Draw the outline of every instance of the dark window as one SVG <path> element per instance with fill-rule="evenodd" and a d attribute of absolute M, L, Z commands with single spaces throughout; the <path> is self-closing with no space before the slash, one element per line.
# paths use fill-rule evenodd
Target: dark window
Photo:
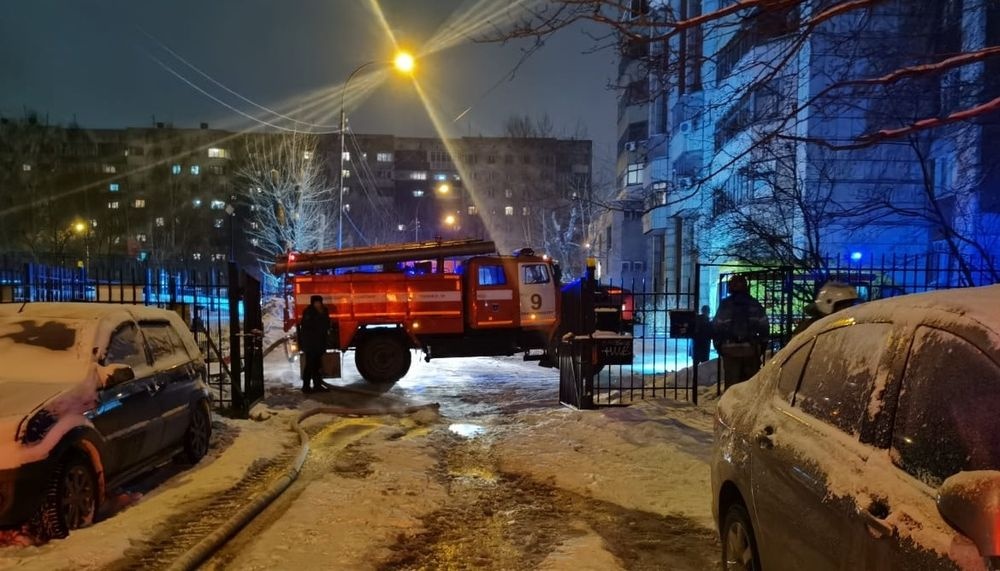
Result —
<path fill-rule="evenodd" d="M 507 282 L 503 267 L 499 265 L 489 265 L 485 266 L 480 266 L 478 274 L 478 282 L 480 286 L 492 286 L 505 285 Z"/>
<path fill-rule="evenodd" d="M 790 402 L 798 386 L 800 380 L 802 376 L 802 372 L 814 342 L 809 342 L 798 349 L 782 364 L 779 377 L 778 391 L 780 397 L 789 402 Z"/>
<path fill-rule="evenodd" d="M 1000 408 L 1000 369 L 995 362 L 964 340 L 950 333 L 925 327 L 917 331 L 904 377 L 895 423 L 893 445 L 895 452 L 893 456 L 901 467 L 930 486 L 937 487 L 948 477 L 961 471 L 1000 470 L 1000 432 L 997 428 L 997 412 Z"/>
<path fill-rule="evenodd" d="M 827 422 L 848 433 L 855 434 L 859 432 L 862 416 L 868 406 L 868 402 L 882 358 L 890 344 L 891 324 L 860 324 L 840 328 L 817 337 L 793 404 L 807 413 Z"/>
<path fill-rule="evenodd" d="M 131 324 L 126 324 L 117 330 L 110 339 L 107 353 L 104 360 L 105 365 L 117 364 L 126 365 L 135 369 L 148 365 L 147 358 L 137 328 Z"/>

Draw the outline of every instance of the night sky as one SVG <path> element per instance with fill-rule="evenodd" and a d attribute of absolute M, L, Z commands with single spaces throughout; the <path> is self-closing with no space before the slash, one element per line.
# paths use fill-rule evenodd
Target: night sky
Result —
<path fill-rule="evenodd" d="M 19 117 L 27 107 L 63 124 L 75 118 L 82 127 L 150 126 L 154 119 L 189 128 L 204 120 L 219 128 L 245 128 L 247 121 L 178 80 L 149 57 L 152 53 L 195 80 L 197 76 L 157 47 L 157 40 L 248 99 L 294 114 L 296 96 L 339 84 L 359 62 L 390 57 L 392 48 L 365 0 L 163 0 L 154 2 L 117 0 L 25 0 L 0 4 L 0 114 Z M 578 28 L 561 32 L 522 66 L 513 80 L 482 96 L 512 69 L 527 43 L 481 44 L 469 41 L 419 61 L 419 78 L 448 120 L 453 135 L 499 135 L 503 120 L 512 114 L 550 115 L 558 134 L 571 135 L 582 121 L 601 161 L 614 156 L 616 99 L 607 86 L 615 74 L 614 52 L 584 53 L 595 45 L 587 30 Z M 394 77 L 350 114 L 355 132 L 431 136 L 435 132 L 410 82 Z M 387 19 L 402 43 L 418 49 L 456 10 L 476 3 L 451 0 L 382 0 Z M 332 97 L 326 122 L 335 123 L 338 105 Z M 459 123 L 450 121 L 471 104 L 473 108 Z M 201 81 L 213 94 L 225 95 L 220 89 Z"/>

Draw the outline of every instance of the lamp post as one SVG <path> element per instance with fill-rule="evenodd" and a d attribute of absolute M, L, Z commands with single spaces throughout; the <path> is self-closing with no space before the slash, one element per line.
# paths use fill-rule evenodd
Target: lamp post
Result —
<path fill-rule="evenodd" d="M 359 65 L 350 73 L 345 81 L 341 91 L 340 112 L 340 171 L 338 176 L 339 184 L 337 204 L 338 210 L 337 241 L 337 250 L 343 249 L 343 216 L 344 212 L 343 203 L 345 187 L 344 183 L 347 123 L 345 102 L 347 89 L 350 82 L 358 73 L 369 67 L 383 62 L 372 60 Z M 392 63 L 393 67 L 399 72 L 407 75 L 413 72 L 415 65 L 415 61 L 412 55 L 404 51 L 397 53 Z"/>

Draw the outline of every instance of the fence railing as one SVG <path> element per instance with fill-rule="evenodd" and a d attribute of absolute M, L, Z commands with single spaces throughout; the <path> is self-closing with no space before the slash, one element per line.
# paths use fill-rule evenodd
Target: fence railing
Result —
<path fill-rule="evenodd" d="M 805 307 L 828 280 L 848 283 L 857 289 L 862 302 L 938 290 L 1000 283 L 995 259 L 980 258 L 961 267 L 941 255 L 916 256 L 888 255 L 876 257 L 830 257 L 822 259 L 814 268 L 798 268 L 787 266 L 754 266 L 746 264 L 697 264 L 690 279 L 670 281 L 664 291 L 653 291 L 649 282 L 601 280 L 600 288 L 624 290 L 630 315 L 635 357 L 631 365 L 613 365 L 600 368 L 593 376 L 593 401 L 595 406 L 627 404 L 633 400 L 669 396 L 697 402 L 697 386 L 714 386 L 721 391 L 720 371 L 717 362 L 703 362 L 717 357 L 710 346 L 706 357 L 696 355 L 696 342 L 678 320 L 691 322 L 705 305 L 713 317 L 720 302 L 728 293 L 728 280 L 738 273 L 748 278 L 751 293 L 765 307 L 771 325 L 769 351 L 778 351 L 788 342 L 795 327 L 805 316 Z M 696 356 L 701 365 L 695 369 Z"/>
<path fill-rule="evenodd" d="M 108 258 L 97 264 L 81 267 L 77 264 L 53 265 L 28 262 L 0 266 L 0 303 L 70 302 L 132 304 L 163 308 L 179 313 L 189 327 L 208 364 L 208 383 L 213 392 L 213 401 L 217 408 L 244 412 L 250 403 L 248 399 L 263 396 L 263 375 L 257 362 L 260 340 L 246 339 L 241 330 L 254 331 L 260 329 L 260 284 L 234 267 L 225 263 L 156 267 L 130 259 L 121 259 L 117 264 Z M 255 362 L 247 364 L 240 362 L 241 353 L 233 350 L 240 344 L 249 346 L 245 356 Z M 233 369 L 246 372 L 246 380 L 233 375 Z M 251 327 L 239 327 L 248 318 L 255 324 Z M 0 262 L 12 262 L 12 257 L 0 257 Z"/>

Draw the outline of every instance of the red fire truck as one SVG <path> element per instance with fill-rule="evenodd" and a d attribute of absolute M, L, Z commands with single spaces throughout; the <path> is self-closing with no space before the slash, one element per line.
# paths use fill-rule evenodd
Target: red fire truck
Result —
<path fill-rule="evenodd" d="M 499 256 L 493 242 L 478 240 L 453 240 L 348 249 L 310 253 L 291 253 L 276 261 L 274 273 L 285 276 L 286 286 L 286 332 L 298 322 L 312 295 L 322 295 L 333 323 L 330 347 L 342 352 L 354 348 L 356 368 L 368 382 L 392 383 L 403 377 L 411 366 L 411 349 L 420 348 L 428 361 L 436 357 L 499 356 L 534 350 L 548 351 L 555 344 L 560 314 L 559 280 L 556 267 L 546 258 L 524 249 L 512 256 Z"/>

